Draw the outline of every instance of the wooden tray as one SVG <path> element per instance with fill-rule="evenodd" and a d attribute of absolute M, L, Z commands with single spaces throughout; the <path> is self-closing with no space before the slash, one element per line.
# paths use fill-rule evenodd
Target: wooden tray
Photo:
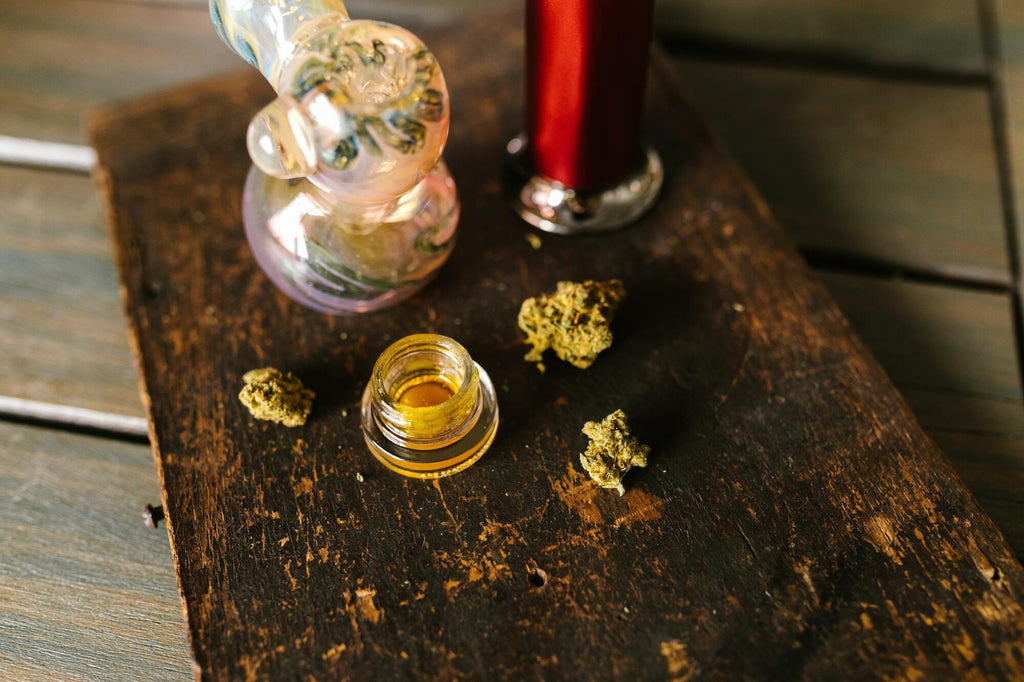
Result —
<path fill-rule="evenodd" d="M 521 128 L 522 19 L 502 13 L 427 35 L 452 85 L 454 119 L 447 157 L 464 201 L 458 247 L 435 283 L 411 301 L 381 313 L 352 318 L 330 317 L 305 310 L 277 292 L 255 265 L 239 224 L 246 122 L 272 95 L 255 73 L 231 76 L 101 112 L 92 125 L 150 421 L 154 449 L 198 678 L 393 679 L 402 677 L 685 678 L 889 677 L 902 679 L 1022 676 L 1024 571 L 791 245 L 747 181 L 657 64 L 650 88 L 648 133 L 668 166 L 665 192 L 652 214 L 635 226 L 607 237 L 544 238 L 537 251 L 524 238 L 528 231 L 503 205 L 500 175 L 503 146 Z M 356 406 L 375 357 L 390 341 L 418 331 L 437 331 L 460 339 L 498 385 L 502 421 L 494 446 L 477 465 L 452 478 L 430 483 L 384 472 L 363 446 Z M 515 315 L 523 298 L 552 289 L 559 279 L 623 278 L 629 294 L 614 327 L 615 345 L 585 372 L 552 360 L 544 376 L 524 361 Z M 583 422 L 624 408 L 639 436 L 653 447 L 649 468 L 631 473 L 625 497 L 595 487 L 579 468 Z M 252 420 L 235 398 L 246 370 L 267 365 L 294 371 L 319 395 L 309 424 L 294 430 Z"/>

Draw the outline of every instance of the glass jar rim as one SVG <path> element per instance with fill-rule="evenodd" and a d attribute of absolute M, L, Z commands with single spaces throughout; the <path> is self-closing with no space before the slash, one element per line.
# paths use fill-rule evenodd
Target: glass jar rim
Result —
<path fill-rule="evenodd" d="M 439 414 L 451 401 L 462 400 L 473 389 L 474 381 L 475 365 L 467 350 L 459 343 L 453 339 L 444 335 L 429 333 L 417 333 L 402 338 L 388 346 L 377 359 L 372 372 L 374 394 L 385 409 L 425 416 Z M 455 364 L 462 369 L 459 385 L 454 388 L 452 395 L 445 401 L 436 405 L 415 407 L 401 404 L 396 396 L 392 395 L 385 383 L 387 375 L 386 369 L 406 356 L 418 351 L 431 351 L 438 352 L 439 347 L 451 357 Z"/>

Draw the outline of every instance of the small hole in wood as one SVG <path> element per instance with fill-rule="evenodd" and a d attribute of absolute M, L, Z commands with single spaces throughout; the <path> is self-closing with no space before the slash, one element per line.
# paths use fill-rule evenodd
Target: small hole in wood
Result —
<path fill-rule="evenodd" d="M 533 561 L 527 566 L 527 578 L 529 583 L 535 588 L 544 588 L 548 582 L 549 577 L 546 571 L 538 567 Z"/>
<path fill-rule="evenodd" d="M 159 281 L 153 280 L 145 280 L 142 286 L 142 293 L 144 298 L 149 299 L 155 299 L 163 292 L 163 286 Z"/>

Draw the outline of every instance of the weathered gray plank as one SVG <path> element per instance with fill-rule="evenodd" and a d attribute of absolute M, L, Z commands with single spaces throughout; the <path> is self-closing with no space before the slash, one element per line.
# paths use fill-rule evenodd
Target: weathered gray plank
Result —
<path fill-rule="evenodd" d="M 1009 160 L 1013 196 L 1009 199 L 1015 207 L 1015 226 L 1019 260 L 1024 265 L 1024 3 L 1014 0 L 981 0 L 991 3 L 996 9 L 999 33 L 996 37 L 1000 56 L 1001 93 L 1004 99 Z M 1024 281 L 1019 281 L 1018 285 L 1024 293 Z"/>
<path fill-rule="evenodd" d="M 892 63 L 970 71 L 983 69 L 983 61 L 977 13 L 973 0 L 907 0 L 898 3 L 885 0 L 865 0 L 855 3 L 848 0 L 660 0 L 656 5 L 657 28 L 665 36 L 691 36 L 745 46 L 800 52 L 822 53 L 876 63 Z M 382 4 L 366 0 L 351 0 L 346 3 L 352 16 L 395 19 L 412 18 L 430 22 L 447 20 L 466 11 L 502 4 L 512 4 L 515 0 L 397 0 Z M 136 2 L 173 2 L 184 5 L 206 6 L 205 0 L 132 0 Z"/>
<path fill-rule="evenodd" d="M 160 498 L 148 447 L 0 423 L 0 677 L 12 680 L 92 679 L 97 680 L 182 680 L 190 677 L 190 659 L 166 533 L 144 527 L 139 514 L 143 506 Z"/>
<path fill-rule="evenodd" d="M 138 417 L 143 416 L 107 231 L 90 178 L 67 173 L 0 167 L 0 351 L 5 369 L 0 374 L 0 395 Z"/>
<path fill-rule="evenodd" d="M 679 74 L 752 177 L 780 220 L 801 246 L 855 255 L 953 276 L 1009 283 L 1009 274 L 998 179 L 987 94 L 983 88 L 949 87 L 783 69 L 676 59 Z"/>
<path fill-rule="evenodd" d="M 980 71 L 984 64 L 976 6 L 973 0 L 905 0 L 901 2 L 886 0 L 747 0 L 668 0 L 656 4 L 657 20 L 662 31 L 743 45 L 796 52 L 803 51 L 871 62 L 944 68 L 960 71 Z"/>
<path fill-rule="evenodd" d="M 50 0 L 30 3 L 6 3 L 0 13 L 0 135 L 57 142 L 85 144 L 81 120 L 90 108 L 178 84 L 220 71 L 242 68 L 243 64 L 215 35 L 205 1 L 112 2 L 108 0 Z M 501 0 L 417 2 L 405 1 L 378 5 L 367 1 L 350 3 L 351 16 L 388 20 L 405 24 L 424 24 L 450 21 L 461 13 L 509 1 Z"/>
<path fill-rule="evenodd" d="M 37 3 L 5 3 L 0 16 L 0 134 L 50 141 L 85 144 L 81 121 L 86 111 L 96 106 L 238 66 L 239 60 L 216 36 L 205 7 L 119 4 L 91 1 L 49 0 Z"/>
<path fill-rule="evenodd" d="M 1018 556 L 1024 556 L 1024 398 L 1016 363 L 1010 295 L 1003 293 L 987 293 L 946 286 L 905 282 L 854 275 L 823 273 L 823 280 L 855 328 L 914 409 L 925 429 L 949 458 L 969 488 L 1008 539 Z"/>

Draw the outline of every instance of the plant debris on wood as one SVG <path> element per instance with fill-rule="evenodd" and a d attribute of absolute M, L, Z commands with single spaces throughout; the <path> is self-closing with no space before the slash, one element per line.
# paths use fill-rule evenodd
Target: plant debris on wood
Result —
<path fill-rule="evenodd" d="M 606 282 L 586 281 L 580 283 L 564 281 L 558 283 L 555 293 L 525 299 L 518 314 L 518 324 L 527 336 L 527 342 L 533 346 L 524 358 L 530 362 L 536 362 L 539 370 L 544 372 L 543 353 L 550 348 L 562 360 L 582 369 L 590 368 L 599 353 L 608 348 L 612 342 L 610 327 L 614 313 L 625 296 L 625 288 L 620 280 L 614 279 Z"/>
<path fill-rule="evenodd" d="M 599 423 L 595 422 L 586 422 L 581 431 L 591 439 L 586 452 L 580 455 L 581 463 L 592 479 L 603 487 L 616 489 L 621 496 L 624 492 L 622 481 L 625 474 L 634 466 L 643 467 L 647 466 L 647 456 L 650 450 L 649 446 L 641 444 L 629 431 L 626 414 L 620 409 L 612 413 Z"/>
<path fill-rule="evenodd" d="M 245 385 L 239 394 L 239 399 L 256 419 L 272 421 L 291 427 L 304 425 L 310 412 L 315 393 L 305 387 L 299 379 L 290 373 L 284 373 L 272 367 L 250 370 L 242 376 Z"/>

